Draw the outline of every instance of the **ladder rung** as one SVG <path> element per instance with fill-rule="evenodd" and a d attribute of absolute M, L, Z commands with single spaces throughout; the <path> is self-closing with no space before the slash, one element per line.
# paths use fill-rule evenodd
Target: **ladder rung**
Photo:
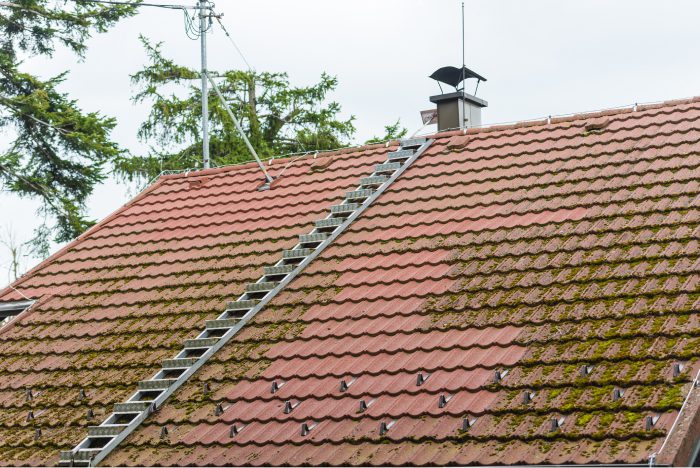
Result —
<path fill-rule="evenodd" d="M 345 221 L 341 218 L 328 218 L 324 219 L 315 221 L 315 227 L 320 229 L 324 228 L 335 227 L 342 225 Z"/>
<path fill-rule="evenodd" d="M 236 301 L 231 301 L 227 303 L 227 310 L 231 311 L 236 310 L 246 310 L 254 308 L 260 301 L 258 300 L 240 300 Z"/>
<path fill-rule="evenodd" d="M 402 164 L 397 162 L 392 162 L 394 163 L 389 163 L 379 164 L 375 166 L 375 173 L 381 173 L 394 172 L 399 169 L 401 168 Z"/>
<path fill-rule="evenodd" d="M 299 236 L 299 243 L 301 244 L 316 243 L 320 243 L 324 241 L 329 237 L 328 234 L 322 233 L 316 233 L 314 234 L 307 234 Z"/>
<path fill-rule="evenodd" d="M 150 407 L 151 403 L 145 402 L 128 402 L 126 403 L 119 403 L 114 405 L 114 413 L 139 413 L 145 411 Z"/>
<path fill-rule="evenodd" d="M 206 320 L 206 329 L 210 330 L 217 329 L 225 329 L 234 327 L 241 319 L 236 318 L 234 319 L 228 319 Z"/>
<path fill-rule="evenodd" d="M 78 461 L 87 462 L 91 460 L 101 449 L 79 449 L 73 453 L 73 460 Z"/>
<path fill-rule="evenodd" d="M 56 466 L 61 467 L 89 467 L 90 463 L 91 462 L 87 460 L 85 461 L 77 461 L 71 458 L 72 459 L 60 459 Z M 72 457 L 72 452 L 66 452 L 71 454 Z"/>
<path fill-rule="evenodd" d="M 411 157 L 416 152 L 412 149 L 402 149 L 404 150 L 400 150 L 388 153 L 388 160 L 391 161 L 396 160 L 407 159 Z"/>
<path fill-rule="evenodd" d="M 427 142 L 427 138 L 412 138 L 410 139 L 400 140 L 400 145 L 402 149 L 417 148 L 423 145 Z"/>
<path fill-rule="evenodd" d="M 176 358 L 174 359 L 167 359 L 163 361 L 162 366 L 163 368 L 168 369 L 186 368 L 190 367 L 196 363 L 200 358 Z"/>
<path fill-rule="evenodd" d="M 376 192 L 371 189 L 361 189 L 359 190 L 351 191 L 346 193 L 346 200 L 356 200 L 369 198 L 371 196 Z"/>
<path fill-rule="evenodd" d="M 363 186 L 377 186 L 381 185 L 386 182 L 388 178 L 384 176 L 369 176 L 371 177 L 362 178 L 360 181 L 360 185 Z"/>
<path fill-rule="evenodd" d="M 278 266 L 264 266 L 264 274 L 267 276 L 271 276 L 288 274 L 295 270 L 296 265 L 282 265 Z"/>
<path fill-rule="evenodd" d="M 257 292 L 270 291 L 274 289 L 280 282 L 261 282 L 259 283 L 250 283 L 246 285 L 246 292 Z"/>
<path fill-rule="evenodd" d="M 315 249 L 303 248 L 299 248 L 301 249 L 285 250 L 283 252 L 283 259 L 293 259 L 306 257 L 312 253 Z"/>
<path fill-rule="evenodd" d="M 138 382 L 138 390 L 163 390 L 169 388 L 177 379 L 156 379 L 154 380 L 147 380 Z"/>
<path fill-rule="evenodd" d="M 108 425 L 104 426 L 88 426 L 88 437 L 113 437 L 118 435 L 124 430 L 125 426 L 121 425 Z"/>
<path fill-rule="evenodd" d="M 206 348 L 214 346 L 219 340 L 219 338 L 199 338 L 197 339 L 193 339 L 185 340 L 184 344 L 184 348 Z"/>
<path fill-rule="evenodd" d="M 350 213 L 354 211 L 362 205 L 355 203 L 347 203 L 345 204 L 335 205 L 331 206 L 331 213 L 336 214 Z"/>

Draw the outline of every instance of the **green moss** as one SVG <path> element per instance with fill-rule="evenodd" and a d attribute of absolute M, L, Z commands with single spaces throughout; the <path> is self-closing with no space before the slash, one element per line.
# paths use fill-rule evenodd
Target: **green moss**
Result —
<path fill-rule="evenodd" d="M 683 315 L 678 315 L 676 319 L 676 327 L 679 328 L 683 328 L 688 322 L 690 318 L 690 314 L 681 314 Z"/>
<path fill-rule="evenodd" d="M 623 411 L 624 418 L 624 422 L 625 426 L 630 427 L 635 425 L 639 422 L 640 422 L 643 417 L 643 414 L 635 412 L 629 411 L 625 411 L 624 413 Z"/>
<path fill-rule="evenodd" d="M 576 421 L 575 425 L 579 427 L 583 427 L 585 426 L 593 419 L 594 415 L 591 413 L 586 413 L 579 415 L 579 416 Z"/>
<path fill-rule="evenodd" d="M 600 413 L 599 416 L 599 426 L 606 428 L 611 426 L 610 425 L 614 422 L 615 417 L 615 413 Z"/>
<path fill-rule="evenodd" d="M 700 341 L 700 339 L 697 338 L 687 339 L 683 347 L 681 352 L 684 356 L 688 356 L 693 354 L 698 348 L 698 345 Z"/>
<path fill-rule="evenodd" d="M 624 376 L 625 380 L 630 380 L 636 377 L 642 368 L 645 362 L 639 361 L 632 361 L 627 363 L 627 370 Z M 611 366 L 609 370 L 614 371 L 614 367 Z"/>
<path fill-rule="evenodd" d="M 542 453 L 546 453 L 550 452 L 553 444 L 547 441 L 538 441 L 537 446 L 538 450 Z"/>
<path fill-rule="evenodd" d="M 612 392 L 613 392 L 614 388 L 610 386 L 604 386 L 602 387 L 594 387 L 590 389 L 588 403 L 592 405 L 598 406 L 602 404 L 606 404 L 610 401 Z M 614 403 L 609 403 L 612 405 L 619 405 L 619 401 Z"/>
<path fill-rule="evenodd" d="M 563 378 L 567 380 L 572 380 L 580 377 L 580 365 L 577 363 L 571 363 L 573 364 L 568 364 L 564 367 L 563 372 Z"/>
<path fill-rule="evenodd" d="M 581 406 L 582 402 L 582 397 L 585 391 L 584 387 L 579 388 L 571 388 L 567 393 L 564 400 L 560 406 L 561 411 L 565 412 L 569 412 L 577 407 Z"/>
<path fill-rule="evenodd" d="M 675 385 L 667 388 L 663 395 L 658 402 L 658 406 L 662 408 L 679 408 L 682 404 L 685 397 L 683 390 L 685 385 Z"/>
<path fill-rule="evenodd" d="M 562 393 L 563 389 L 559 388 L 556 388 L 549 391 L 547 397 L 547 402 L 551 402 L 555 399 Z"/>

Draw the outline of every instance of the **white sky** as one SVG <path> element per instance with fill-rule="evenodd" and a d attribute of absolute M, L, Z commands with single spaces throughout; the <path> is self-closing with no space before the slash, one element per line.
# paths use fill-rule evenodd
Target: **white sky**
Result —
<path fill-rule="evenodd" d="M 599 0 L 573 1 L 553 0 L 467 0 L 466 65 L 490 80 L 480 86 L 479 95 L 490 103 L 483 116 L 484 123 L 491 124 L 647 102 L 700 95 L 700 64 L 697 47 L 700 42 L 700 1 Z M 356 115 L 357 142 L 382 134 L 383 126 L 398 119 L 413 132 L 420 126 L 419 110 L 430 108 L 428 96 L 439 93 L 436 83 L 426 77 L 440 66 L 461 64 L 460 1 L 454 0 L 257 0 L 253 1 L 219 0 L 215 9 L 225 14 L 223 21 L 250 62 L 259 71 L 287 71 L 293 84 L 312 84 L 323 70 L 338 77 L 340 84 L 332 98 L 342 104 L 344 115 Z M 70 74 L 63 89 L 76 99 L 84 109 L 116 117 L 119 123 L 112 136 L 119 144 L 137 153 L 145 149 L 136 139 L 137 128 L 149 109 L 131 104 L 130 76 L 146 61 L 138 40 L 139 32 L 156 41 L 164 41 L 164 53 L 184 65 L 199 66 L 199 44 L 185 37 L 181 12 L 143 7 L 141 14 L 90 40 L 86 59 L 79 63 L 69 52 L 59 52 L 52 59 L 28 60 L 28 69 L 45 77 L 69 68 Z M 38 222 L 34 214 L 36 203 L 0 192 L 0 231 L 10 226 L 20 240 L 27 240 Z M 135 190 L 110 181 L 96 191 L 90 202 L 90 215 L 101 219 L 126 202 Z M 217 27 L 209 38 L 209 68 L 219 70 L 244 67 L 241 59 Z M 8 254 L 0 247 L 0 284 L 6 283 Z M 150 0 L 163 3 L 185 2 L 193 5 L 196 0 Z M 27 258 L 28 267 L 36 260 Z"/>

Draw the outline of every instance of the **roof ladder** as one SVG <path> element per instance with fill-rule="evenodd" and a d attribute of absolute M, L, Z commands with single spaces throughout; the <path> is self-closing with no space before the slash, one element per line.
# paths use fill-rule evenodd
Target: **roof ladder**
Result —
<path fill-rule="evenodd" d="M 257 282 L 247 284 L 244 294 L 234 301 L 228 302 L 226 309 L 217 319 L 206 321 L 204 330 L 194 339 L 185 340 L 181 351 L 172 358 L 163 361 L 161 370 L 147 380 L 138 382 L 136 390 L 126 402 L 115 405 L 111 414 L 98 426 L 89 426 L 87 435 L 74 449 L 60 452 L 59 466 L 94 466 L 107 456 L 128 434 L 132 432 L 201 366 L 232 337 L 311 261 L 328 245 L 429 147 L 432 141 L 424 138 L 400 140 L 400 149 L 388 153 L 386 162 L 376 165 L 373 174 L 361 179 L 356 189 L 348 192 L 342 203 L 330 207 L 330 211 L 326 217 L 315 222 L 314 227 L 308 234 L 300 235 L 296 247 L 282 252 L 282 258 L 273 265 L 264 267 L 263 275 Z"/>

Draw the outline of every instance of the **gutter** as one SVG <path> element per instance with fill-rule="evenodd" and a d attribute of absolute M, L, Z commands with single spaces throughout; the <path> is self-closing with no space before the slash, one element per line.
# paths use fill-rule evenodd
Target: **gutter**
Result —
<path fill-rule="evenodd" d="M 18 315 L 25 310 L 35 303 L 35 300 L 26 300 L 24 301 L 20 301 L 4 303 L 0 303 L 0 317 L 5 317 L 14 316 Z"/>

